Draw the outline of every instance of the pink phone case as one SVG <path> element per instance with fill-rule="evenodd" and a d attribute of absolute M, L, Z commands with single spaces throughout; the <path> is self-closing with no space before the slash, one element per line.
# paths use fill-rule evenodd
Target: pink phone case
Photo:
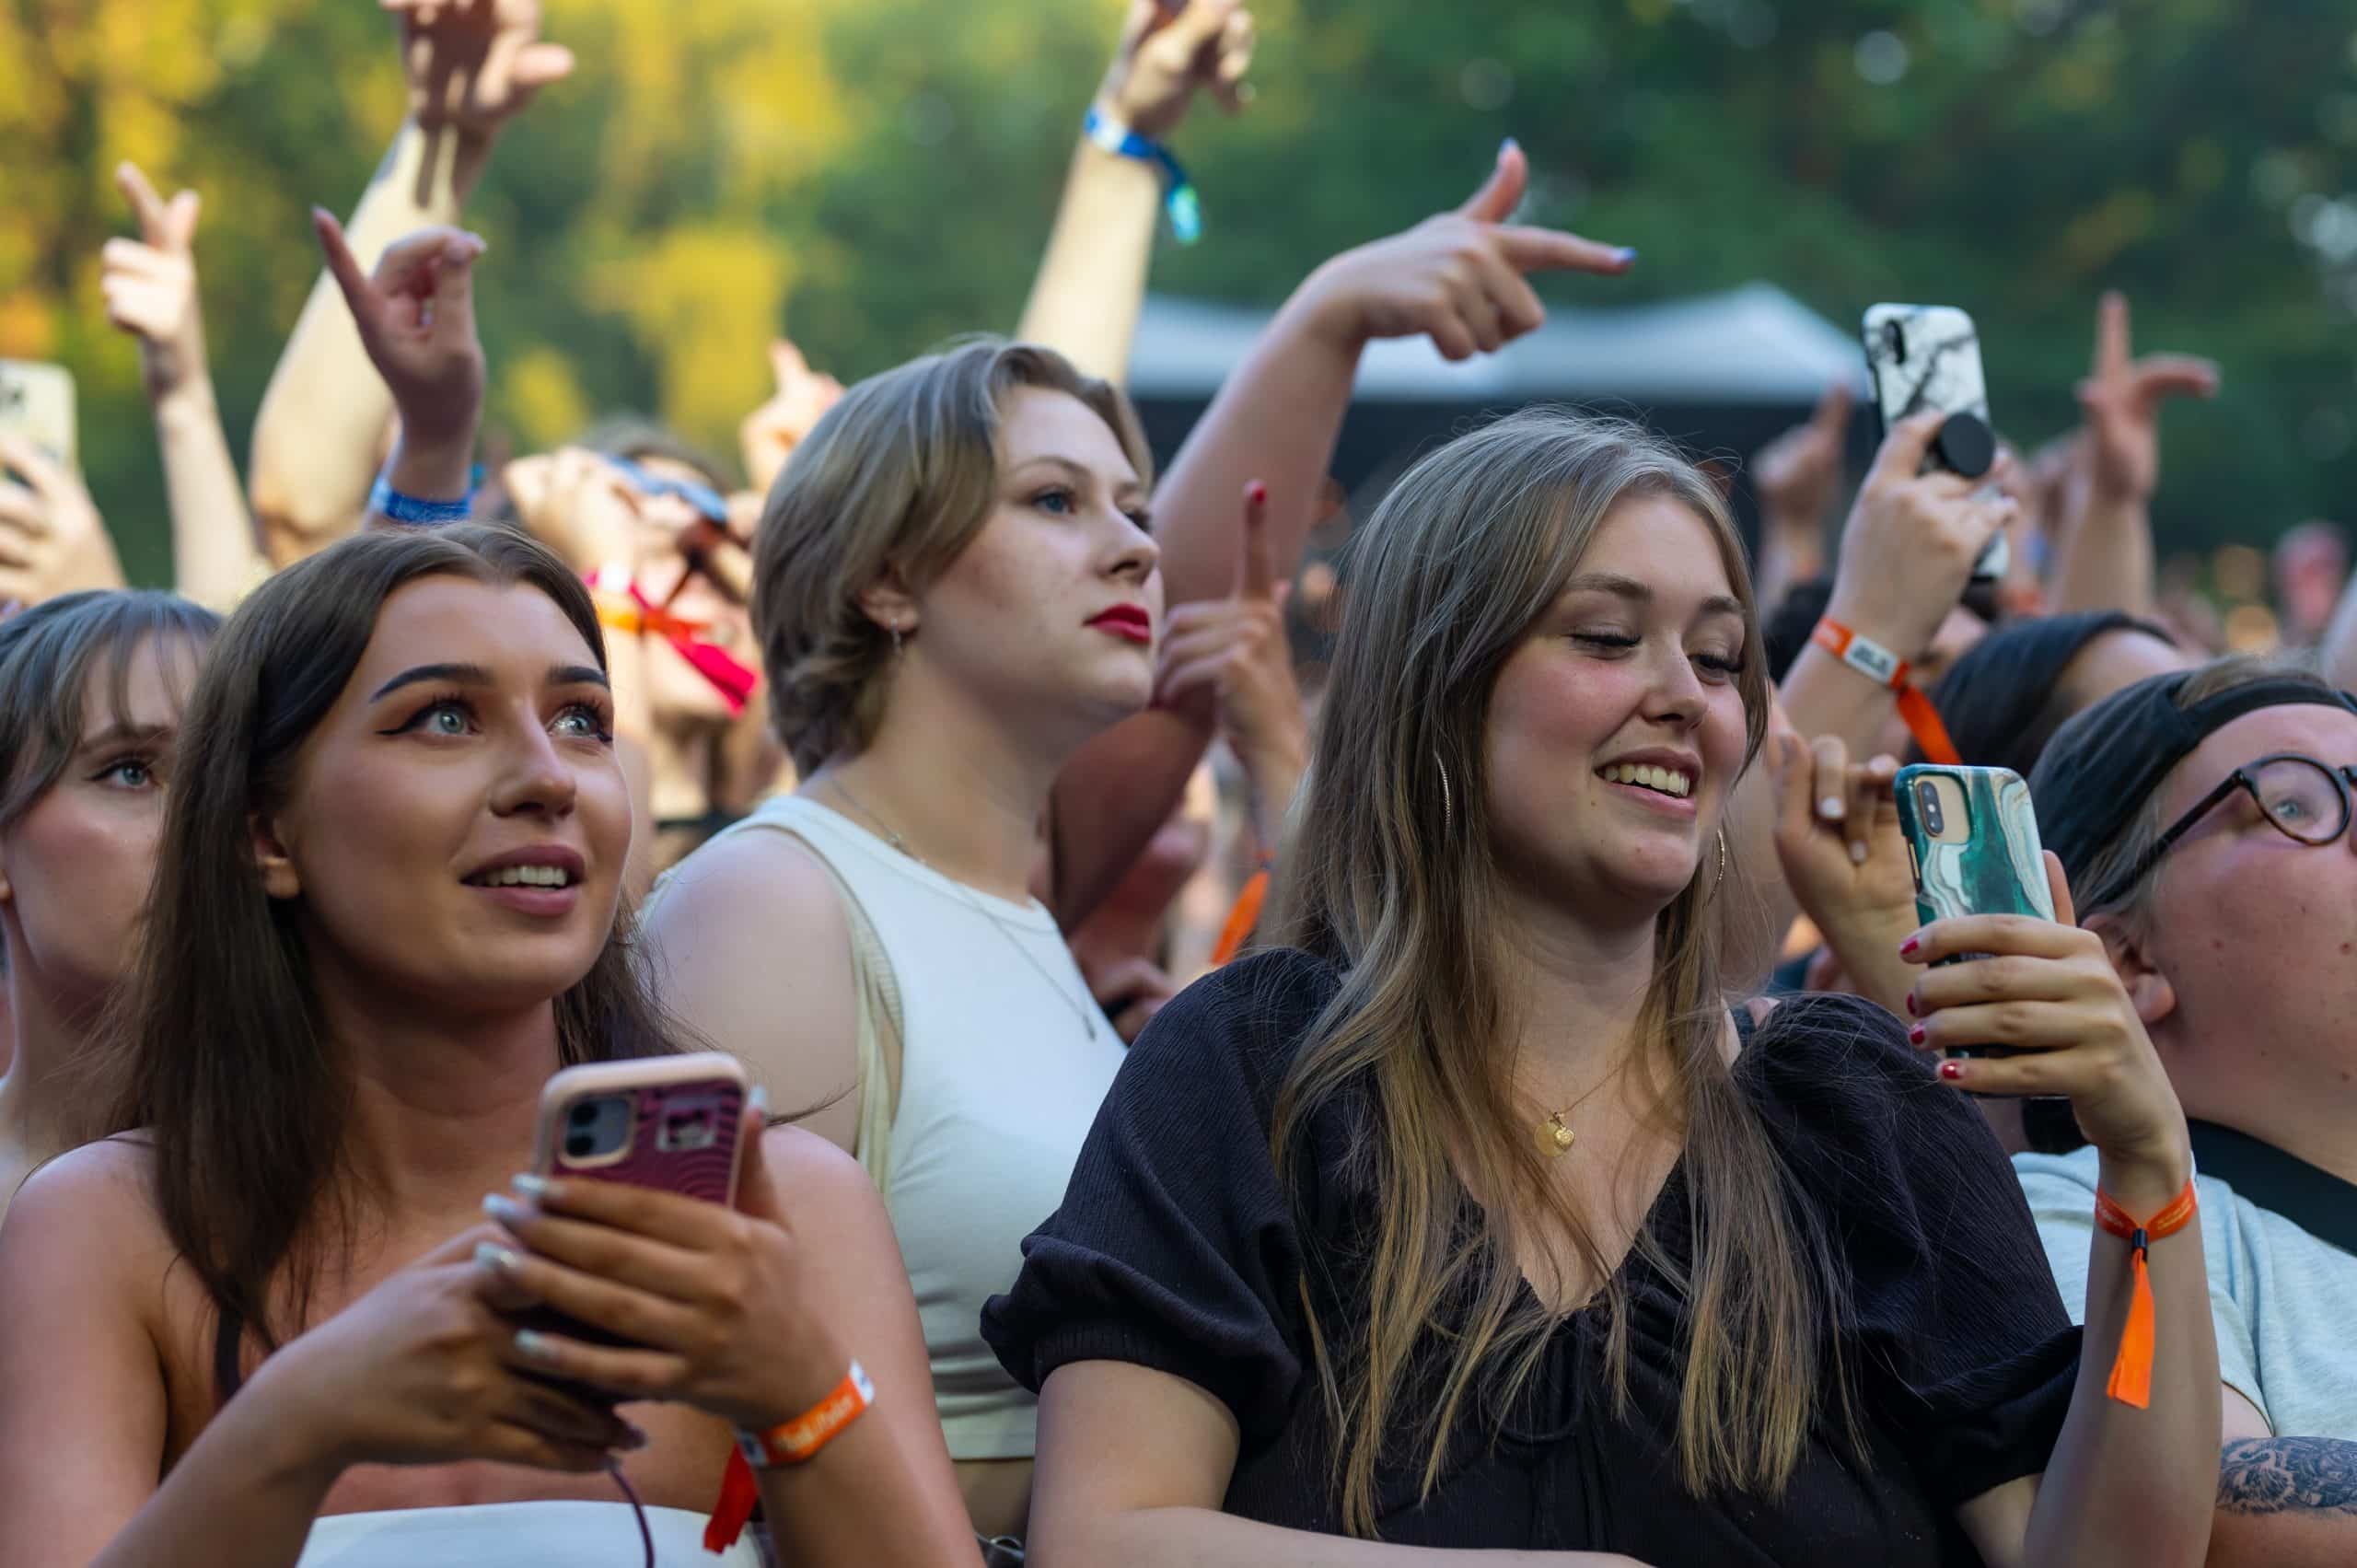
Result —
<path fill-rule="evenodd" d="M 602 1179 L 680 1194 L 725 1205 L 733 1204 L 737 1181 L 739 1136 L 749 1087 L 743 1068 L 735 1058 L 716 1051 L 575 1066 L 553 1074 L 542 1092 L 536 1130 L 534 1169 L 540 1173 L 574 1179 Z M 618 1095 L 630 1096 L 635 1113 L 630 1140 L 619 1157 L 581 1165 L 563 1157 L 562 1147 L 572 1107 L 584 1100 Z M 667 1124 L 674 1117 L 681 1119 L 676 1132 Z M 708 1138 L 693 1129 L 708 1126 Z"/>

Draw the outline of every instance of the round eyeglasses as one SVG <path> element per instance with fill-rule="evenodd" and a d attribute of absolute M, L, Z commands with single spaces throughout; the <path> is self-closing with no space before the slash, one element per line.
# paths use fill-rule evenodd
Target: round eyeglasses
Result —
<path fill-rule="evenodd" d="M 2086 907 L 2098 908 L 2116 900 L 2140 882 L 2210 811 L 2239 791 L 2247 795 L 2269 823 L 2299 843 L 2316 847 L 2338 841 L 2348 830 L 2351 819 L 2351 788 L 2357 785 L 2357 767 L 2335 767 L 2299 753 L 2279 753 L 2266 756 L 2235 770 L 2173 824 L 2125 873 L 2111 881 Z"/>

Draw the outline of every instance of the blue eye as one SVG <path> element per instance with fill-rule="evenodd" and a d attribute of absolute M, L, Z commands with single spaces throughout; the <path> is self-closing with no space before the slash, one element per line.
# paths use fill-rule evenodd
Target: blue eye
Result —
<path fill-rule="evenodd" d="M 1033 505 L 1054 515 L 1068 515 L 1074 510 L 1075 502 L 1073 492 L 1069 488 L 1058 487 L 1041 492 L 1034 497 Z"/>
<path fill-rule="evenodd" d="M 609 741 L 612 738 L 604 714 L 589 703 L 575 703 L 567 706 L 558 716 L 555 723 L 558 733 L 568 738 Z"/>
<path fill-rule="evenodd" d="M 142 790 L 152 787 L 157 782 L 151 766 L 147 761 L 138 759 L 122 759 L 110 763 L 97 775 L 99 781 L 110 784 L 116 787 L 133 790 Z"/>

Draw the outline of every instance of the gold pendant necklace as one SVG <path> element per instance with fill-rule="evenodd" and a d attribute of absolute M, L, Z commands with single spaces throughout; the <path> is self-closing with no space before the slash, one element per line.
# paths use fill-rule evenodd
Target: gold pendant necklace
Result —
<path fill-rule="evenodd" d="M 1576 1105 L 1549 1113 L 1538 1128 L 1538 1142 L 1541 1152 L 1551 1158 L 1559 1158 L 1573 1147 L 1576 1134 L 1562 1120 Z"/>

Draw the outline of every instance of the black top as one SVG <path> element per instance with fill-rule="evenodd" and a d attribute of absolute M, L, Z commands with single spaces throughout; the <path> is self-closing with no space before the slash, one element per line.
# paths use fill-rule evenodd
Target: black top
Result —
<path fill-rule="evenodd" d="M 1630 1309 L 1629 1416 L 1616 1417 L 1605 1376 L 1602 1308 L 1567 1315 L 1528 1393 L 1502 1417 L 1469 1414 L 1431 1498 L 1417 1505 L 1422 1453 L 1390 1455 L 1379 1477 L 1378 1530 L 1387 1541 L 1442 1548 L 1615 1551 L 1655 1565 L 1974 1564 L 1979 1560 L 1953 1521 L 1956 1505 L 2005 1481 L 2043 1470 L 2069 1405 L 2079 1348 L 2010 1165 L 1973 1107 L 1933 1077 L 1888 1014 L 1846 995 L 1789 1000 L 1747 1038 L 1735 1075 L 1769 1126 L 1791 1176 L 1787 1201 L 1817 1209 L 1840 1250 L 1851 1301 L 1840 1333 L 1865 1426 L 1866 1466 L 1825 1425 L 1781 1499 L 1686 1494 L 1672 1442 L 1683 1364 L 1679 1293 L 1635 1250 L 1621 1267 Z M 1034 1390 L 1061 1365 L 1101 1358 L 1138 1364 L 1190 1379 L 1230 1407 L 1241 1432 L 1225 1511 L 1272 1525 L 1338 1533 L 1328 1435 L 1300 1295 L 1306 1257 L 1322 1321 L 1348 1321 L 1371 1199 L 1344 1182 L 1342 1155 L 1364 1125 L 1368 1108 L 1338 1096 L 1312 1117 L 1299 1168 L 1283 1182 L 1267 1155 L 1272 1102 L 1292 1056 L 1340 981 L 1335 970 L 1302 951 L 1261 953 L 1197 981 L 1157 1016 L 1125 1062 L 1086 1143 L 1062 1205 L 1028 1241 L 1014 1289 L 986 1305 L 981 1330 L 1011 1376 Z M 1644 1222 L 1669 1259 L 1690 1257 L 1690 1218 L 1681 1161 Z"/>

